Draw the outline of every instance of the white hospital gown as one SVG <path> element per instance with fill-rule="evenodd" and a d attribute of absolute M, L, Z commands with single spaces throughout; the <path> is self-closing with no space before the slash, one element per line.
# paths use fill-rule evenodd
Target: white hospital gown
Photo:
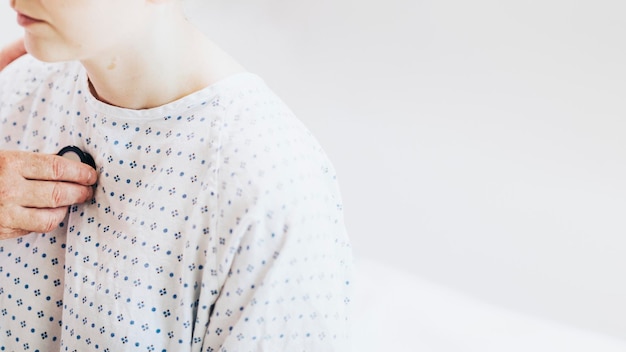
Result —
<path fill-rule="evenodd" d="M 79 63 L 44 64 L 25 56 L 0 73 L 0 149 L 52 153 L 73 144 L 95 157 L 99 178 L 93 202 L 71 206 L 67 217 L 57 230 L 0 242 L 0 351 L 207 351 L 346 351 L 347 346 L 351 253 L 342 218 L 342 206 L 333 167 L 314 138 L 255 74 L 239 73 L 180 100 L 157 108 L 137 111 L 110 106 L 95 99 L 89 91 L 86 73 Z"/>

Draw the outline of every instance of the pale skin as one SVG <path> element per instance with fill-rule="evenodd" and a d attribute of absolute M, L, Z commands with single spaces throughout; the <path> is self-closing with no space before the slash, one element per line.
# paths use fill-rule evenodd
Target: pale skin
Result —
<path fill-rule="evenodd" d="M 242 67 L 214 44 L 185 19 L 179 0 L 11 0 L 11 6 L 18 15 L 18 21 L 24 28 L 23 44 L 27 52 L 40 60 L 52 62 L 75 60 L 80 61 L 87 71 L 93 95 L 107 104 L 130 109 L 145 109 L 160 106 L 179 99 L 233 74 L 244 71 Z M 33 232 L 48 232 L 57 227 L 66 214 L 68 205 L 82 203 L 94 197 L 92 186 L 97 181 L 97 173 L 89 166 L 53 155 L 21 152 L 0 151 L 0 239 L 14 238 Z M 24 52 L 19 41 L 0 52 L 0 68 Z"/>

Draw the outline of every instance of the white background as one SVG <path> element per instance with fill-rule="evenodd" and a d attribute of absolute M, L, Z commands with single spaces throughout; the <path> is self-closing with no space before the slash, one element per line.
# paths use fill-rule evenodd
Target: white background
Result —
<path fill-rule="evenodd" d="M 493 304 L 626 340 L 626 140 L 626 36 L 625 3 L 621 0 L 535 0 L 519 1 L 473 0 L 315 0 L 188 0 L 191 18 L 250 70 L 263 76 L 319 138 L 337 168 L 345 202 L 346 217 L 357 259 L 374 259 Z M 20 35 L 6 0 L 0 6 L 0 44 Z"/>

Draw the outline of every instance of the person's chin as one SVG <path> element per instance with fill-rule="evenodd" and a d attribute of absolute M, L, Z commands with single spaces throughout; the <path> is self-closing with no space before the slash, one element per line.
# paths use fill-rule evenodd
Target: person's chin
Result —
<path fill-rule="evenodd" d="M 25 47 L 27 52 L 32 56 L 41 61 L 50 63 L 70 61 L 75 60 L 74 55 L 60 45 L 51 44 L 49 40 L 42 40 L 25 36 Z"/>

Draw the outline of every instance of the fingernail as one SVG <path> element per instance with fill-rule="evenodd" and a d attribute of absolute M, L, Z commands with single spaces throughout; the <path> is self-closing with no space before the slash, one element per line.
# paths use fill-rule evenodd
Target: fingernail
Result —
<path fill-rule="evenodd" d="M 94 171 L 90 171 L 89 182 L 93 187 L 95 187 L 97 182 L 97 178 L 98 178 L 97 172 Z"/>

